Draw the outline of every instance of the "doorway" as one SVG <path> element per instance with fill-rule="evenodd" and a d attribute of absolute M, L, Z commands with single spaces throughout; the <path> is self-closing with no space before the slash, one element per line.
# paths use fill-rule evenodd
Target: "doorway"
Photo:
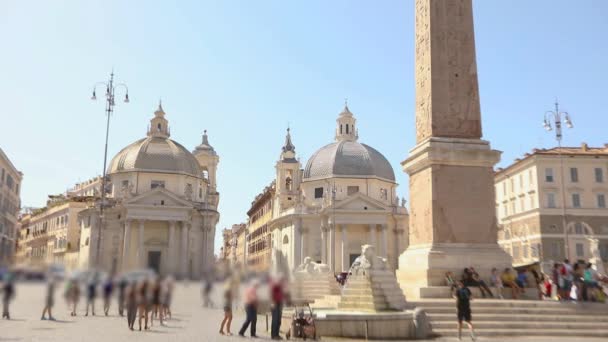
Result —
<path fill-rule="evenodd" d="M 161 255 L 161 251 L 149 251 L 148 254 L 148 268 L 152 269 L 153 270 L 158 274 L 160 274 Z"/>

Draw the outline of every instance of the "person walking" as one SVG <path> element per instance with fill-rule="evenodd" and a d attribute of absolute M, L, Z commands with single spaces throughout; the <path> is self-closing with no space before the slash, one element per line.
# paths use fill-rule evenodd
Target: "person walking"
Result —
<path fill-rule="evenodd" d="M 160 277 L 157 277 L 152 286 L 151 301 L 152 305 L 151 309 L 152 313 L 150 319 L 150 326 L 152 326 L 154 317 L 158 317 L 160 321 L 160 325 L 163 326 L 163 312 L 161 304 L 162 286 Z"/>
<path fill-rule="evenodd" d="M 91 307 L 92 315 L 95 316 L 95 308 L 94 304 L 96 296 L 97 280 L 97 275 L 95 272 L 95 274 L 90 280 L 87 285 L 87 296 L 86 309 L 85 316 L 88 316 L 89 312 L 89 307 Z"/>
<path fill-rule="evenodd" d="M 458 287 L 454 293 L 454 297 L 456 300 L 457 311 L 458 327 L 458 340 L 461 340 L 461 333 L 463 321 L 469 326 L 470 334 L 472 341 L 476 340 L 474 329 L 472 321 L 472 315 L 470 306 L 470 302 L 472 299 L 472 294 L 470 290 L 466 287 L 462 281 L 458 281 L 457 285 Z"/>
<path fill-rule="evenodd" d="M 54 304 L 55 286 L 55 281 L 53 277 L 49 275 L 49 278 L 46 289 L 45 305 L 42 314 L 41 320 L 46 320 L 47 318 L 45 316 L 48 312 L 48 320 L 55 321 L 55 319 L 52 315 L 52 308 Z"/>
<path fill-rule="evenodd" d="M 271 328 L 271 339 L 275 340 L 279 340 L 283 339 L 279 336 L 282 314 L 282 310 L 285 294 L 284 279 L 281 275 L 276 281 L 271 282 L 271 311 L 272 315 Z"/>
<path fill-rule="evenodd" d="M 80 290 L 78 281 L 75 279 L 70 279 L 67 286 L 66 291 L 66 297 L 69 307 L 70 305 L 71 310 L 70 315 L 72 316 L 76 316 L 76 308 L 79 300 L 80 294 Z"/>
<path fill-rule="evenodd" d="M 142 319 L 145 319 L 145 323 L 144 328 L 146 331 L 148 328 L 149 300 L 149 295 L 148 293 L 149 289 L 148 290 L 149 285 L 147 280 L 142 280 L 137 289 L 137 298 L 139 318 L 139 330 L 142 331 Z"/>
<path fill-rule="evenodd" d="M 223 294 L 223 303 L 224 317 L 221 323 L 219 334 L 224 335 L 232 336 L 231 330 L 231 324 L 233 315 L 232 313 L 233 293 L 232 282 L 229 280 L 227 280 L 224 285 Z M 226 332 L 224 332 L 224 327 L 226 328 Z"/>
<path fill-rule="evenodd" d="M 256 333 L 257 315 L 257 307 L 258 303 L 257 292 L 258 286 L 259 286 L 257 281 L 253 281 L 251 285 L 245 290 L 244 299 L 245 305 L 246 319 L 241 328 L 239 332 L 239 336 L 244 337 L 245 332 L 251 323 L 250 333 L 251 337 L 257 337 Z"/>
<path fill-rule="evenodd" d="M 122 277 L 121 278 L 118 283 L 118 312 L 121 317 L 123 316 L 124 312 L 124 308 L 126 300 L 126 291 L 128 284 L 126 278 Z"/>
<path fill-rule="evenodd" d="M 109 277 L 104 283 L 103 288 L 104 310 L 105 317 L 106 316 L 108 316 L 110 307 L 112 294 L 113 292 L 114 282 L 112 277 Z"/>
<path fill-rule="evenodd" d="M 134 325 L 137 313 L 138 304 L 137 297 L 137 287 L 135 282 L 130 283 L 132 284 L 127 284 L 125 288 L 125 301 L 124 305 L 126 308 L 127 314 L 128 328 L 133 331 L 134 329 Z"/>
<path fill-rule="evenodd" d="M 173 290 L 174 289 L 173 278 L 172 276 L 169 276 L 165 278 L 163 286 L 164 290 L 163 294 L 162 307 L 164 315 L 165 320 L 171 319 L 172 315 L 171 314 L 171 306 Z"/>
<path fill-rule="evenodd" d="M 2 307 L 3 305 L 2 318 L 5 319 L 10 320 L 9 305 L 15 294 L 14 278 L 11 273 L 4 274 L 4 283 L 0 289 L 2 293 Z"/>

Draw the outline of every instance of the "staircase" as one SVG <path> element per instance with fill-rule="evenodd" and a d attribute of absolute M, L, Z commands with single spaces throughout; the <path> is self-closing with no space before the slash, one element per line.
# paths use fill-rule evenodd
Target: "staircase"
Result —
<path fill-rule="evenodd" d="M 608 304 L 590 303 L 555 302 L 550 301 L 477 299 L 471 302 L 473 324 L 478 336 L 508 336 L 585 337 L 608 337 Z M 434 334 L 442 336 L 457 336 L 456 310 L 455 299 L 428 299 L 407 303 L 411 306 L 423 308 L 429 317 Z M 468 329 L 465 324 L 463 328 L 463 335 L 468 336 Z"/>

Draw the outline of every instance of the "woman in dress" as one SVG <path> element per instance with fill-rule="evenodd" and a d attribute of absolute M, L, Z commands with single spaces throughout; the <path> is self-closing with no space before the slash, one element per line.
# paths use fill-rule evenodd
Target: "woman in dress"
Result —
<path fill-rule="evenodd" d="M 232 285 L 229 279 L 224 285 L 223 296 L 223 303 L 224 317 L 221 323 L 219 333 L 222 335 L 227 334 L 225 335 L 231 336 L 232 334 L 230 330 L 232 319 L 232 306 L 233 296 Z M 226 327 L 226 331 L 224 334 L 224 327 Z"/>

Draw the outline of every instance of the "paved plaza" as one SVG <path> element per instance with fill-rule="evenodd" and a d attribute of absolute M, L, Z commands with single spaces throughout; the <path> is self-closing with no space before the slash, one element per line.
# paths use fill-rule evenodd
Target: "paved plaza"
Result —
<path fill-rule="evenodd" d="M 102 316 L 102 300 L 97 301 L 96 312 L 97 316 L 84 317 L 84 300 L 81 301 L 77 317 L 71 317 L 62 296 L 61 287 L 58 287 L 54 312 L 56 322 L 39 320 L 44 300 L 44 288 L 42 284 L 18 284 L 17 296 L 11 307 L 12 321 L 0 320 L 0 341 L 85 341 L 89 342 L 102 341 L 205 341 L 235 341 L 252 340 L 248 338 L 222 336 L 218 335 L 218 326 L 223 314 L 220 309 L 207 309 L 202 307 L 199 283 L 190 283 L 177 286 L 174 298 L 173 317 L 165 326 L 159 326 L 157 322 L 148 332 L 128 331 L 126 319 L 117 315 L 116 300 L 112 304 L 110 317 Z M 570 338 L 559 339 L 553 338 L 493 338 L 481 337 L 477 341 L 578 341 L 578 339 Z M 259 340 L 270 340 L 266 328 L 265 317 L 261 315 L 258 319 L 258 330 Z M 232 330 L 235 334 L 244 318 L 242 311 L 236 311 Z M 323 338 L 322 341 L 353 341 L 348 339 Z M 456 341 L 453 337 L 447 338 L 437 338 L 433 341 Z M 585 339 L 585 341 L 602 341 L 602 339 Z M 470 340 L 463 337 L 463 341 Z"/>

